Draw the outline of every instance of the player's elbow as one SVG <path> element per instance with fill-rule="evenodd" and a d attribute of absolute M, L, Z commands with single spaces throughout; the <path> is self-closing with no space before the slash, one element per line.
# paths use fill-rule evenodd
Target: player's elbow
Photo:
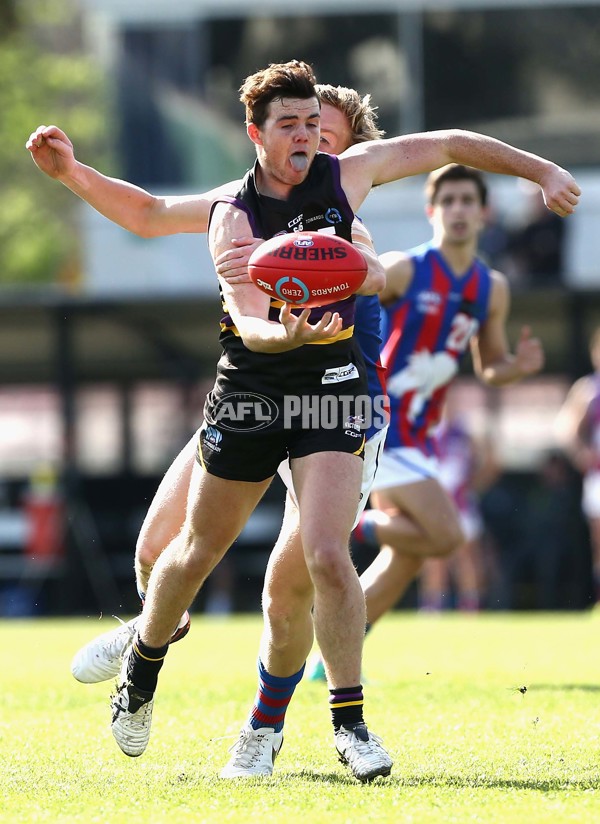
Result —
<path fill-rule="evenodd" d="M 264 347 L 264 342 L 260 341 L 253 338 L 246 338 L 242 337 L 242 340 L 246 348 L 250 351 L 256 353 L 262 353 L 266 351 Z"/>
<path fill-rule="evenodd" d="M 131 227 L 127 227 L 130 232 L 143 239 L 152 239 L 160 236 L 160 232 L 152 231 L 148 226 L 133 226 Z"/>
<path fill-rule="evenodd" d="M 131 232 L 137 236 L 144 239 L 151 239 L 164 236 L 173 233 L 173 229 L 168 225 L 165 219 L 166 214 L 162 208 L 160 202 L 154 196 L 148 195 L 143 201 L 136 203 L 132 203 L 128 212 L 126 228 Z"/>
<path fill-rule="evenodd" d="M 386 284 L 386 276 L 382 265 L 377 266 L 370 266 L 365 280 L 361 286 L 357 291 L 357 294 L 362 295 L 372 295 L 379 294 L 384 288 Z"/>
<path fill-rule="evenodd" d="M 253 353 L 260 353 L 265 354 L 282 351 L 286 348 L 273 341 L 265 339 L 259 335 L 252 333 L 247 334 L 241 333 L 240 336 L 246 348 Z"/>

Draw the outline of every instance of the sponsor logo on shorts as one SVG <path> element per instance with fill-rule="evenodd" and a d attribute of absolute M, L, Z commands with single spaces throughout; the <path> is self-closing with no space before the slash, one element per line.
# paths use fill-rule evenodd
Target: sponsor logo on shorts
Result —
<path fill-rule="evenodd" d="M 362 430 L 365 425 L 365 417 L 362 415 L 349 415 L 346 420 L 344 426 L 344 433 L 353 437 L 362 437 Z"/>
<path fill-rule="evenodd" d="M 221 450 L 220 444 L 223 438 L 222 434 L 215 426 L 207 426 L 204 432 L 204 445 L 208 448 L 215 452 L 220 452 Z"/>
<path fill-rule="evenodd" d="M 357 367 L 351 363 L 345 366 L 335 368 L 327 369 L 324 374 L 321 381 L 322 384 L 340 383 L 341 382 L 354 379 L 359 377 L 359 373 Z"/>
<path fill-rule="evenodd" d="M 222 429 L 240 432 L 250 432 L 264 429 L 272 424 L 280 414 L 276 403 L 266 396 L 254 393 L 230 393 L 221 397 L 212 410 L 211 416 L 213 423 L 218 424 Z"/>

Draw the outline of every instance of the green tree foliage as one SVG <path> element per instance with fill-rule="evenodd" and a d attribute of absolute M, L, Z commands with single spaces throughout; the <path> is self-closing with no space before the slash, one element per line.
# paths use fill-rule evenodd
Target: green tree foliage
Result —
<path fill-rule="evenodd" d="M 12 285 L 70 283 L 78 277 L 78 248 L 75 218 L 77 200 L 62 186 L 37 170 L 24 144 L 37 125 L 55 123 L 67 132 L 77 149 L 78 157 L 107 166 L 106 134 L 108 130 L 108 108 L 105 81 L 99 68 L 84 51 L 75 3 L 63 0 L 0 0 L 0 167 L 0 285 Z"/>

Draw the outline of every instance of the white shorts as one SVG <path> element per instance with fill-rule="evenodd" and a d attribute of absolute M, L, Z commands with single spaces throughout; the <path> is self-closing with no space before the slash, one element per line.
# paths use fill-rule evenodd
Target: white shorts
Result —
<path fill-rule="evenodd" d="M 483 533 L 483 522 L 481 517 L 478 512 L 471 510 L 469 511 L 459 511 L 460 521 L 463 531 L 468 542 L 474 541 L 480 538 Z"/>
<path fill-rule="evenodd" d="M 401 447 L 385 449 L 382 453 L 379 460 L 379 466 L 373 486 L 373 490 L 383 489 L 395 486 L 402 486 L 429 479 L 439 480 L 439 463 L 437 457 L 425 455 L 422 451 L 416 448 Z"/>
<path fill-rule="evenodd" d="M 357 525 L 359 519 L 366 506 L 376 476 L 383 452 L 383 447 L 388 428 L 387 426 L 377 432 L 370 438 L 365 443 L 360 500 L 353 528 Z M 279 465 L 278 473 L 295 504 L 297 504 L 289 461 L 284 461 Z"/>
<path fill-rule="evenodd" d="M 591 519 L 600 518 L 600 471 L 594 471 L 585 475 L 583 479 L 582 490 L 582 510 L 586 517 Z"/>

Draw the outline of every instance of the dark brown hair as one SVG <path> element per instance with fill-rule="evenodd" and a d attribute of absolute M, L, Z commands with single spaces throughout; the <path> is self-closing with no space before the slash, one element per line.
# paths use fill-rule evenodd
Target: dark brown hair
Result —
<path fill-rule="evenodd" d="M 442 184 L 448 181 L 459 181 L 466 180 L 473 181 L 477 188 L 482 206 L 486 207 L 488 196 L 488 189 L 482 173 L 477 169 L 459 164 L 449 164 L 430 173 L 427 179 L 425 190 L 428 205 L 433 205 Z"/>
<path fill-rule="evenodd" d="M 293 60 L 286 63 L 270 64 L 267 68 L 247 77 L 240 88 L 240 100 L 245 105 L 246 113 L 246 124 L 253 123 L 259 128 L 263 126 L 267 118 L 269 104 L 274 100 L 289 98 L 307 99 L 318 96 L 315 88 L 316 78 L 311 67 L 302 61 Z"/>

